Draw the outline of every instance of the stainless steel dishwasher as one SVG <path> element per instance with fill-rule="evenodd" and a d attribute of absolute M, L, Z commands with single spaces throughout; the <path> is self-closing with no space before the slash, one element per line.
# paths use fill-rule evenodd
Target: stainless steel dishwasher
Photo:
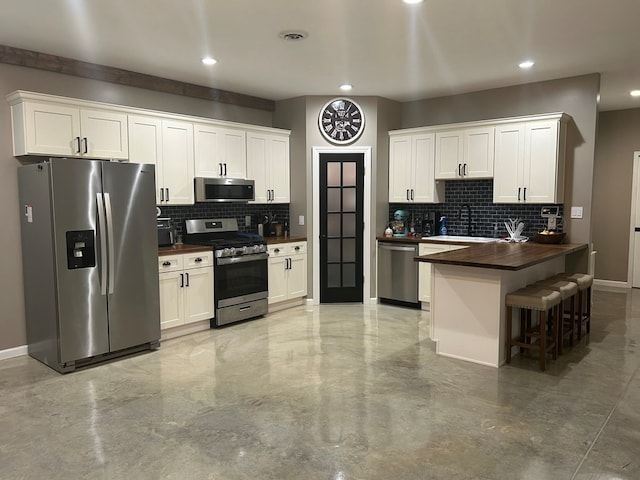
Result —
<path fill-rule="evenodd" d="M 418 256 L 418 243 L 406 243 L 378 242 L 378 298 L 381 302 L 390 303 L 417 308 L 421 307 L 418 298 L 418 262 L 414 262 L 414 257 Z"/>

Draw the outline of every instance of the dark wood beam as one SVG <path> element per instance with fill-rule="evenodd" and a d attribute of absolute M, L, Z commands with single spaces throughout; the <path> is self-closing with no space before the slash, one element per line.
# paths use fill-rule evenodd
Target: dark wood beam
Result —
<path fill-rule="evenodd" d="M 8 46 L 0 45 L 0 63 L 19 66 L 87 78 L 118 84 L 212 101 L 245 107 L 269 111 L 275 111 L 275 102 L 271 100 L 168 79 L 121 69 L 23 49 Z"/>

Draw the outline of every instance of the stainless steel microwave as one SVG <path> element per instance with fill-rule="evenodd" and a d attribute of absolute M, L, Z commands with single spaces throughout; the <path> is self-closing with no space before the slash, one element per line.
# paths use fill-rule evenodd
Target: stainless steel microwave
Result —
<path fill-rule="evenodd" d="M 255 200 L 255 184 L 254 180 L 231 178 L 211 178 L 195 177 L 195 202 L 246 202 Z"/>

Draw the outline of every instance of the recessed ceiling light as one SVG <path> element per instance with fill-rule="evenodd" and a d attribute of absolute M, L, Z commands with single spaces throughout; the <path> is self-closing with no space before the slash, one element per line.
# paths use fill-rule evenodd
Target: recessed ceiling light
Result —
<path fill-rule="evenodd" d="M 634 97 L 640 97 L 640 90 L 632 90 L 631 92 L 630 90 L 630 95 Z"/>
<path fill-rule="evenodd" d="M 279 34 L 280 38 L 281 38 L 287 41 L 299 41 L 304 39 L 309 35 L 305 32 L 301 31 L 284 31 Z"/>
<path fill-rule="evenodd" d="M 404 3 L 409 4 L 413 4 L 422 3 L 423 0 L 403 0 Z"/>
<path fill-rule="evenodd" d="M 531 68 L 534 64 L 534 61 L 530 60 L 528 60 L 521 62 L 518 66 L 522 69 L 527 69 Z"/>
<path fill-rule="evenodd" d="M 202 63 L 206 65 L 213 65 L 217 63 L 217 60 L 211 57 L 207 57 L 209 56 L 202 58 Z"/>
<path fill-rule="evenodd" d="M 339 88 L 344 91 L 348 91 L 352 90 L 353 86 L 350 84 L 341 84 Z"/>

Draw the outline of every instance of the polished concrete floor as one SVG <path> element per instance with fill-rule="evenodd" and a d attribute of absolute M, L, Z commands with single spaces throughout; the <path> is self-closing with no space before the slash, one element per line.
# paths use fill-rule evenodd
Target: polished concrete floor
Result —
<path fill-rule="evenodd" d="M 298 307 L 227 328 L 206 331 L 163 343 L 156 351 L 62 376 L 27 356 L 0 361 L 0 479 L 213 479 L 217 480 L 316 479 L 640 479 L 640 390 L 638 342 L 640 338 L 640 290 L 596 290 L 595 294 L 591 337 L 568 351 L 543 374 L 534 356 L 516 358 L 512 365 L 497 369 L 435 356 L 433 343 L 427 339 L 429 317 L 423 312 L 387 306 L 364 307 L 360 305 Z"/>

